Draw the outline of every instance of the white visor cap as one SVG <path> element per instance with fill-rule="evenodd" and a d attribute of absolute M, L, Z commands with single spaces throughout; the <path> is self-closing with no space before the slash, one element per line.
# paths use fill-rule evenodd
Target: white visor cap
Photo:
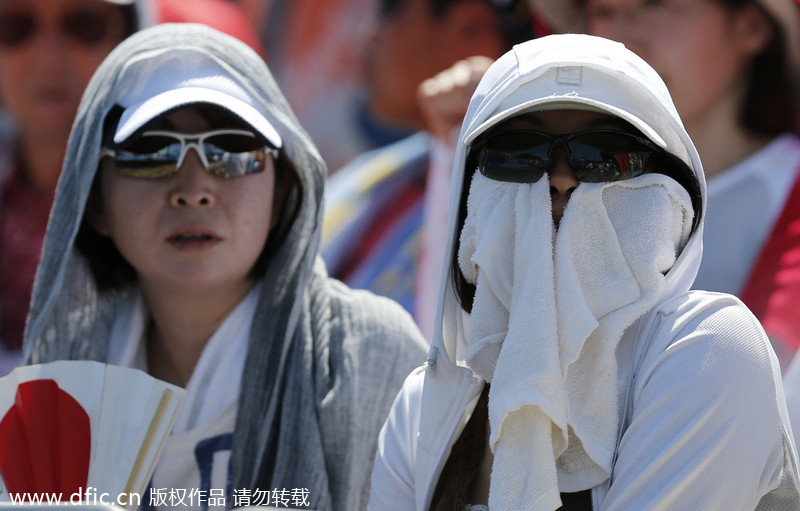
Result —
<path fill-rule="evenodd" d="M 124 108 L 113 138 L 115 143 L 123 142 L 148 122 L 179 108 L 194 105 L 213 105 L 227 110 L 249 125 L 277 149 L 282 147 L 281 137 L 269 119 L 264 107 L 233 75 L 207 54 L 192 48 L 174 48 L 151 53 L 144 57 L 133 60 L 126 65 L 119 83 L 120 90 L 116 103 Z"/>

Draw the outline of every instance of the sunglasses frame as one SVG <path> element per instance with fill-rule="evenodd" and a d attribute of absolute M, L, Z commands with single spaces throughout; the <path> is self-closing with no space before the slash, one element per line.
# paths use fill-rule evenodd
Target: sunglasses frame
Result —
<path fill-rule="evenodd" d="M 258 140 L 262 138 L 248 130 L 230 128 L 228 129 L 220 129 L 190 134 L 166 130 L 155 130 L 142 132 L 136 139 L 148 136 L 156 136 L 170 138 L 180 142 L 181 146 L 179 155 L 174 168 L 170 173 L 155 177 L 137 176 L 132 174 L 119 172 L 127 177 L 152 180 L 170 177 L 176 174 L 183 163 L 190 148 L 194 148 L 203 165 L 205 170 L 214 176 L 224 179 L 254 174 L 254 172 L 238 175 L 217 174 L 212 171 L 204 149 L 204 141 L 210 137 L 222 135 L 235 135 L 246 136 Z M 264 142 L 263 147 L 250 151 L 234 152 L 225 150 L 225 154 L 240 154 L 260 151 L 276 160 L 280 151 Z M 99 159 L 106 157 L 116 158 L 118 150 L 122 150 L 122 148 L 115 149 L 104 147 L 100 151 Z"/>
<path fill-rule="evenodd" d="M 610 182 L 631 179 L 647 172 L 647 164 L 652 156 L 663 151 L 661 147 L 641 135 L 613 129 L 592 129 L 557 135 L 532 129 L 510 129 L 497 132 L 490 132 L 478 138 L 472 145 L 471 153 L 475 155 L 478 168 L 483 175 L 490 179 L 507 182 L 526 183 L 532 183 L 537 181 L 552 167 L 552 154 L 556 147 L 560 147 L 564 150 L 568 164 L 578 182 Z M 578 166 L 575 160 L 575 153 L 571 144 L 572 139 L 591 134 L 622 136 L 641 145 L 646 151 L 614 152 L 589 144 L 585 144 L 601 151 L 606 151 L 612 154 L 635 154 L 642 158 L 641 165 L 642 169 L 633 175 L 628 176 L 618 171 L 618 175 L 623 177 L 607 180 L 600 180 L 588 178 L 600 170 Z M 546 152 L 546 160 L 542 160 L 544 168 L 525 167 L 525 172 L 507 173 L 502 175 L 491 171 L 485 163 L 485 147 L 492 139 L 512 134 L 523 134 L 528 133 L 543 137 L 548 141 Z M 518 149 L 512 152 L 522 153 L 545 144 L 538 144 Z"/>

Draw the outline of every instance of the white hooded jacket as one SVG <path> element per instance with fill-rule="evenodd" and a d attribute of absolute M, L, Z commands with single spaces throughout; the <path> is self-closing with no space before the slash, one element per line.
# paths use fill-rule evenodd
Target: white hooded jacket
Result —
<path fill-rule="evenodd" d="M 428 510 L 443 466 L 472 413 L 485 382 L 464 360 L 469 318 L 460 306 L 450 276 L 458 228 L 458 213 L 470 144 L 484 131 L 515 114 L 546 108 L 590 109 L 621 117 L 692 169 L 699 184 L 702 204 L 698 223 L 663 280 L 654 305 L 625 329 L 616 343 L 617 434 L 607 479 L 591 486 L 593 508 L 606 510 L 765 509 L 800 509 L 797 455 L 788 420 L 777 360 L 759 323 L 741 302 L 731 295 L 690 290 L 701 258 L 706 189 L 700 159 L 675 110 L 664 83 L 648 65 L 618 43 L 586 35 L 556 35 L 518 45 L 490 67 L 473 96 L 460 133 L 450 199 L 448 239 L 435 333 L 427 363 L 408 377 L 381 432 L 370 497 L 370 510 Z M 527 509 L 555 509 L 552 498 L 550 504 L 523 506 Z M 526 464 L 518 470 L 535 474 L 537 468 Z M 560 491 L 578 491 L 589 487 L 564 489 Z"/>

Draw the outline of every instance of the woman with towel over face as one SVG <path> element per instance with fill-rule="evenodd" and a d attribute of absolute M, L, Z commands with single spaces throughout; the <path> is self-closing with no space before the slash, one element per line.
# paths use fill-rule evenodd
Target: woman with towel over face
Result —
<path fill-rule="evenodd" d="M 554 35 L 520 44 L 491 65 L 472 98 L 460 134 L 451 192 L 447 268 L 440 291 L 439 319 L 427 363 L 409 376 L 381 432 L 370 498 L 370 510 L 572 510 L 799 509 L 800 503 L 796 450 L 787 418 L 777 359 L 759 322 L 735 296 L 690 290 L 701 258 L 706 189 L 701 163 L 662 80 L 650 66 L 619 43 L 589 35 Z"/>

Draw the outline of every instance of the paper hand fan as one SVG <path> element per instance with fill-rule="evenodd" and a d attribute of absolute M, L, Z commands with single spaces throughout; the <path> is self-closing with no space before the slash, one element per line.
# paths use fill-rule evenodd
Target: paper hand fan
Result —
<path fill-rule="evenodd" d="M 0 379 L 0 473 L 4 488 L 0 494 L 0 500 L 8 500 L 11 494 L 60 494 L 63 502 L 68 502 L 73 495 L 91 487 L 98 493 L 107 492 L 112 498 L 122 493 L 143 495 L 164 443 L 170 432 L 185 390 L 158 380 L 141 371 L 89 361 L 59 361 L 46 364 L 20 367 Z"/>

